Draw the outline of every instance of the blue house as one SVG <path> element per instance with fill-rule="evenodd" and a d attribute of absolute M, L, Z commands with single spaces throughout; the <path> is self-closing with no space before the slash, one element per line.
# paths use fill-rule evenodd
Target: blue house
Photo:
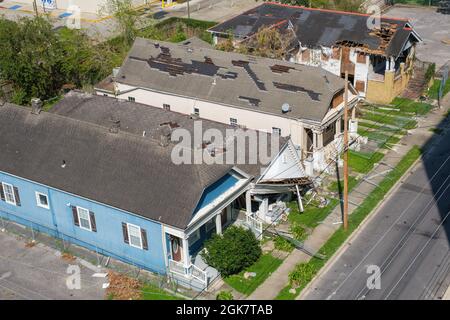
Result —
<path fill-rule="evenodd" d="M 249 191 L 253 178 L 260 175 L 261 165 L 197 164 L 174 164 L 171 158 L 172 147 L 166 136 L 176 127 L 192 131 L 194 121 L 188 116 L 139 104 L 119 101 L 113 98 L 71 93 L 55 106 L 51 112 L 40 112 L 40 101 L 34 101 L 32 110 L 7 103 L 0 107 L 0 216 L 73 243 L 160 274 L 171 273 L 184 282 L 199 288 L 205 288 L 213 274 L 210 267 L 198 263 L 198 253 L 204 241 L 214 233 L 221 233 L 224 227 L 236 221 L 240 208 L 249 204 Z M 212 127 L 225 130 L 228 126 L 203 120 L 204 129 Z"/>

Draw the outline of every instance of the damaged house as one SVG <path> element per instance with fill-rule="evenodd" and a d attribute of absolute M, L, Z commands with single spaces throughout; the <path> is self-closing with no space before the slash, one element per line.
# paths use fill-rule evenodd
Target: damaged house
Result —
<path fill-rule="evenodd" d="M 245 12 L 210 29 L 216 44 L 227 39 L 232 35 L 234 46 L 249 46 L 253 39 L 263 27 L 277 28 L 281 34 L 287 34 L 296 41 L 290 41 L 290 45 L 284 56 L 285 60 L 305 65 L 320 67 L 336 75 L 343 77 L 344 73 L 348 71 L 349 79 L 361 97 L 365 97 L 369 101 L 380 103 L 388 103 L 405 89 L 412 75 L 415 50 L 415 46 L 421 39 L 407 19 L 381 17 L 378 21 L 372 16 L 365 14 L 310 8 L 272 3 L 265 3 L 257 7 Z"/>
<path fill-rule="evenodd" d="M 290 140 L 262 132 L 272 142 L 278 141 L 277 152 L 271 153 L 266 163 L 221 163 L 175 164 L 172 155 L 176 143 L 170 139 L 171 132 L 178 129 L 193 133 L 197 122 L 187 115 L 141 104 L 72 91 L 54 106 L 50 112 L 41 111 L 42 102 L 33 99 L 33 109 L 6 103 L 0 107 L 0 219 L 18 223 L 96 252 L 160 274 L 169 274 L 186 286 L 202 291 L 217 275 L 217 270 L 205 264 L 199 253 L 206 239 L 232 225 L 238 225 L 252 230 L 257 236 L 261 235 L 263 222 L 275 220 L 287 210 L 282 201 L 298 188 L 304 188 L 310 181 L 300 163 L 300 156 Z M 211 129 L 223 132 L 230 128 L 236 134 L 226 146 L 220 149 L 215 147 L 215 142 L 204 140 L 197 144 L 184 146 L 186 150 L 199 150 L 209 159 L 230 153 L 240 135 L 250 132 L 238 131 L 232 126 L 205 120 L 201 124 L 204 132 Z M 237 154 L 247 153 L 246 149 L 237 149 Z M 271 144 L 260 147 L 271 149 Z"/>
<path fill-rule="evenodd" d="M 330 162 L 335 161 L 343 147 L 342 139 L 345 80 L 325 70 L 290 62 L 214 50 L 208 44 L 188 41 L 180 44 L 161 42 L 138 38 L 119 70 L 115 70 L 112 75 L 98 84 L 95 89 L 97 94 L 149 105 L 177 112 L 197 118 L 206 119 L 240 128 L 278 134 L 282 137 L 290 137 L 300 156 L 301 164 L 308 176 L 313 176 L 317 172 L 328 168 Z M 350 84 L 348 94 L 348 105 L 351 113 L 349 124 L 352 139 L 357 137 L 357 121 L 354 108 L 359 99 L 355 89 Z"/>

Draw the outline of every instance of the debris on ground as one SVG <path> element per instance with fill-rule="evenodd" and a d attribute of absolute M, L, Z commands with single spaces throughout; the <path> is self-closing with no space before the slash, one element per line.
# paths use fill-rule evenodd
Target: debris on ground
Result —
<path fill-rule="evenodd" d="M 141 292 L 140 290 L 141 286 L 140 282 L 136 279 L 131 278 L 121 274 L 109 270 L 108 274 L 109 282 L 109 286 L 106 291 L 106 296 L 116 300 L 137 300 L 141 299 Z"/>
<path fill-rule="evenodd" d="M 32 241 L 28 241 L 25 243 L 25 247 L 27 248 L 31 248 L 35 246 L 36 244 L 36 243 L 33 239 Z"/>
<path fill-rule="evenodd" d="M 61 254 L 62 259 L 66 261 L 71 262 L 75 261 L 77 259 L 74 256 L 67 252 L 65 252 Z"/>

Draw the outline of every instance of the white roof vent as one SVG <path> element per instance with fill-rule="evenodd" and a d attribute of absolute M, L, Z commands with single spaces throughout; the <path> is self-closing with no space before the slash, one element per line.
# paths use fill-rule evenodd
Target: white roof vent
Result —
<path fill-rule="evenodd" d="M 290 111 L 291 109 L 290 105 L 288 103 L 284 103 L 281 108 L 283 113 L 286 113 Z"/>

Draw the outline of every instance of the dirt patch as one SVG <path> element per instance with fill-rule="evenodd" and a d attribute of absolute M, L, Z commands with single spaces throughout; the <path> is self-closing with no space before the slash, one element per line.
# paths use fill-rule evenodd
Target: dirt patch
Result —
<path fill-rule="evenodd" d="M 77 259 L 74 256 L 69 253 L 65 252 L 63 254 L 62 252 L 61 258 L 66 261 L 71 262 L 75 261 Z"/>
<path fill-rule="evenodd" d="M 25 243 L 25 247 L 27 248 L 31 248 L 35 246 L 36 244 L 36 242 L 34 241 L 28 241 Z"/>
<path fill-rule="evenodd" d="M 128 277 L 112 271 L 109 271 L 108 274 L 109 282 L 109 286 L 106 291 L 106 297 L 116 300 L 137 300 L 141 299 L 141 290 L 140 292 L 141 285 L 139 281 L 135 279 Z"/>

